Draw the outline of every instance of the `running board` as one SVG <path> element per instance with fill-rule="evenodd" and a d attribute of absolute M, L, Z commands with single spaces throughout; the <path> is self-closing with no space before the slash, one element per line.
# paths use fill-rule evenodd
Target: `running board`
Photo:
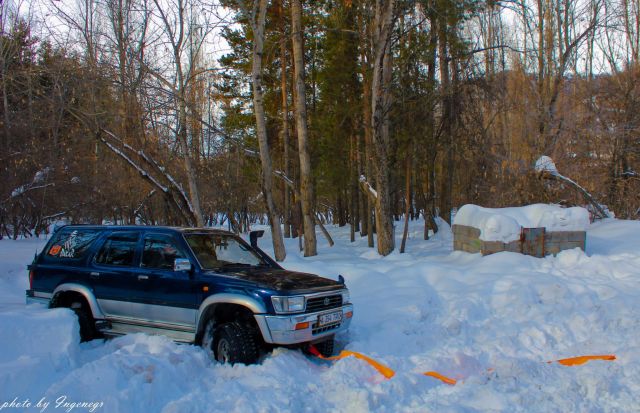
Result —
<path fill-rule="evenodd" d="M 160 335 L 165 336 L 177 342 L 186 343 L 191 343 L 195 342 L 195 332 L 178 330 L 170 328 L 165 328 L 153 326 L 147 326 L 129 322 L 125 322 L 102 320 L 96 321 L 96 327 L 102 334 L 110 336 L 119 336 L 127 334 L 142 333 L 150 335 Z"/>

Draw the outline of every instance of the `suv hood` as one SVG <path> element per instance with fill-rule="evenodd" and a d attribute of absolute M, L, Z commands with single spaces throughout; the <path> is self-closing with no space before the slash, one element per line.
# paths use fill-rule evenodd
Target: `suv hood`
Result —
<path fill-rule="evenodd" d="M 234 278 L 254 283 L 262 288 L 282 291 L 293 292 L 311 290 L 318 291 L 335 289 L 344 286 L 337 281 L 321 277 L 317 275 L 280 269 L 266 268 L 243 268 L 226 271 L 216 271 L 215 274 Z M 212 271 L 211 275 L 214 275 Z"/>

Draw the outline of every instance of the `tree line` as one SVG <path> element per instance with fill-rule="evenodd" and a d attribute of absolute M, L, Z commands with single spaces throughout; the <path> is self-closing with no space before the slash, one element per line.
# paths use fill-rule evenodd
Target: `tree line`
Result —
<path fill-rule="evenodd" d="M 639 136 L 638 132 L 640 4 L 637 0 L 317 0 L 87 0 L 71 5 L 53 1 L 35 9 L 11 2 L 0 5 L 0 111 L 0 238 L 42 233 L 55 220 L 94 223 L 189 225 L 227 225 L 235 232 L 247 231 L 255 222 L 271 224 L 276 259 L 285 259 L 284 237 L 297 237 L 306 256 L 317 255 L 316 226 L 330 239 L 325 224 L 350 225 L 352 241 L 362 236 L 382 255 L 405 250 L 408 220 L 424 217 L 424 239 L 438 230 L 439 218 L 450 223 L 452 209 L 469 202 L 494 208 L 540 202 L 585 204 L 580 195 L 562 182 L 541 179 L 532 166 L 541 155 L 551 156 L 561 170 L 618 217 L 637 219 L 640 214 Z M 404 231 L 401 246 L 395 245 L 395 231 Z"/>

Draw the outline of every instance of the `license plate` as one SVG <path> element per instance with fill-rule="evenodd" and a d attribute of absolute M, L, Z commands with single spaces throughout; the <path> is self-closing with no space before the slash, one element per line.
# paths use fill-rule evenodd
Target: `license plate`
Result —
<path fill-rule="evenodd" d="M 335 312 L 319 315 L 318 320 L 318 326 L 321 327 L 330 324 L 338 323 L 338 322 L 342 321 L 342 311 L 338 311 L 336 312 Z"/>

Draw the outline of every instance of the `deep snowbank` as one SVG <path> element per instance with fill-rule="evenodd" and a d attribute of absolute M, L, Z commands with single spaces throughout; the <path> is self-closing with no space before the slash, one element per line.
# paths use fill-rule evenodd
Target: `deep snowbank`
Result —
<path fill-rule="evenodd" d="M 589 227 L 586 254 L 576 249 L 541 259 L 507 252 L 486 256 L 451 251 L 451 233 L 445 230 L 429 241 L 422 241 L 422 223 L 413 223 L 406 255 L 394 253 L 383 259 L 366 246 L 366 239 L 350 244 L 348 228 L 330 228 L 337 246 L 320 245 L 318 257 L 304 258 L 297 251 L 297 240 L 288 240 L 285 267 L 336 277 L 340 273 L 346 278 L 356 310 L 350 332 L 338 338 L 340 346 L 372 356 L 395 370 L 397 375 L 387 382 L 368 365 L 353 358 L 331 363 L 310 359 L 295 350 L 277 349 L 256 366 L 225 366 L 212 362 L 201 348 L 173 343 L 161 337 L 133 335 L 107 341 L 76 344 L 77 332 L 73 312 L 24 306 L 25 264 L 32 258 L 34 241 L 0 241 L 0 333 L 0 402 L 29 398 L 33 402 L 44 398 L 52 403 L 47 410 L 55 412 L 55 400 L 65 395 L 67 400 L 104 403 L 97 411 L 108 412 L 303 412 L 338 411 L 342 412 L 503 411 L 634 411 L 640 404 L 640 258 L 640 222 L 610 220 Z M 574 368 L 544 362 L 568 356 L 611 353 L 619 356 L 615 362 L 596 361 Z M 454 387 L 420 373 L 431 369 L 460 380 Z M 268 235 L 261 241 L 268 247 Z"/>

